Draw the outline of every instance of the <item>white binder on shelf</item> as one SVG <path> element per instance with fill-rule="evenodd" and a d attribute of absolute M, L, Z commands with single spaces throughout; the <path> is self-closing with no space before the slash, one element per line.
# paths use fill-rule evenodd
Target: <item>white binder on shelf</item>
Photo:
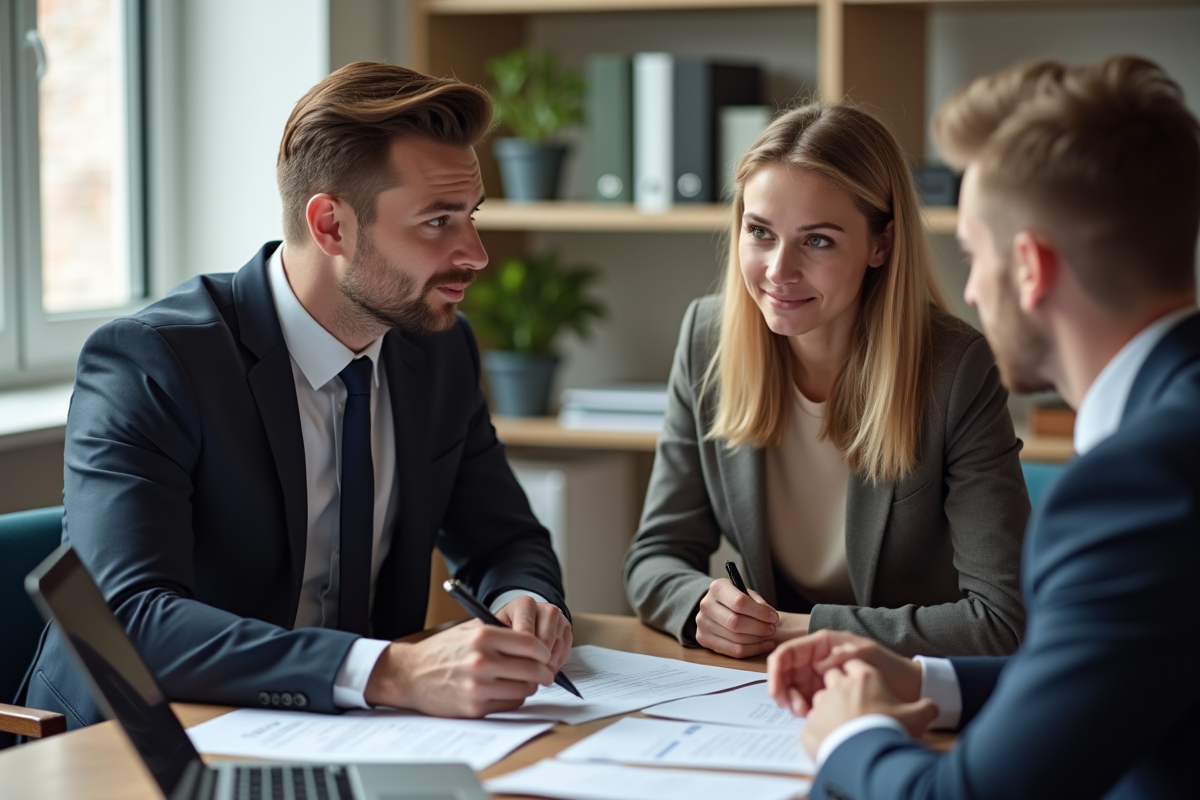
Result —
<path fill-rule="evenodd" d="M 670 209 L 674 192 L 673 175 L 674 167 L 673 144 L 673 57 L 666 53 L 637 53 L 633 60 L 634 130 L 634 202 L 639 211 L 650 213 L 661 213 Z"/>

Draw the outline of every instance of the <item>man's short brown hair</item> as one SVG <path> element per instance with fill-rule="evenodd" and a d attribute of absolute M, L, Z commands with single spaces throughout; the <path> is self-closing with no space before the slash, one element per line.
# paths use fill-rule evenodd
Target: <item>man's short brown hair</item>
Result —
<path fill-rule="evenodd" d="M 981 213 L 1004 254 L 1018 230 L 1042 231 L 1054 239 L 1087 292 L 1106 306 L 1122 309 L 1152 294 L 1184 292 L 1194 288 L 1195 249 L 1200 222 L 1200 124 L 1184 104 L 1181 88 L 1157 65 L 1139 57 L 1116 56 L 1092 65 L 1069 67 L 1046 61 L 1019 66 L 975 82 L 949 99 L 935 116 L 934 135 L 938 144 L 960 167 L 974 161 L 979 174 Z"/>
<path fill-rule="evenodd" d="M 307 237 L 305 211 L 308 200 L 317 193 L 327 193 L 346 201 L 354 211 L 363 230 L 373 222 L 378 194 L 402 181 L 389 166 L 390 144 L 399 137 L 411 134 L 454 146 L 473 146 L 488 132 L 492 117 L 492 103 L 486 91 L 454 79 L 433 78 L 403 67 L 370 62 L 355 62 L 336 71 L 309 90 L 295 106 L 286 124 L 277 159 L 277 180 L 283 204 L 284 235 L 289 242 L 299 243 Z"/>

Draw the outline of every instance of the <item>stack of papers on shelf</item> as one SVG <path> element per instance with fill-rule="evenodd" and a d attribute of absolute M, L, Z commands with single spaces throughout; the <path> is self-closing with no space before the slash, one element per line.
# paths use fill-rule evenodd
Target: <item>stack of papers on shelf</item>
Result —
<path fill-rule="evenodd" d="M 660 384 L 627 384 L 593 389 L 565 389 L 561 395 L 562 406 L 558 421 L 563 428 L 614 431 L 649 432 L 658 433 L 661 429 L 667 402 L 667 386 Z"/>
<path fill-rule="evenodd" d="M 491 714 L 488 719 L 519 720 L 554 720 L 575 724 L 633 711 L 671 700 L 728 689 L 763 680 L 765 676 L 759 672 L 695 664 L 679 660 L 625 652 L 591 645 L 574 647 L 563 670 L 583 695 L 583 699 L 577 698 L 556 685 L 541 687 L 516 711 Z"/>
<path fill-rule="evenodd" d="M 812 785 L 806 780 L 768 776 L 734 775 L 710 772 L 631 767 L 602 764 L 581 764 L 547 759 L 529 767 L 486 781 L 485 788 L 493 794 L 529 795 L 567 800 L 732 800 L 790 800 L 806 795 Z"/>

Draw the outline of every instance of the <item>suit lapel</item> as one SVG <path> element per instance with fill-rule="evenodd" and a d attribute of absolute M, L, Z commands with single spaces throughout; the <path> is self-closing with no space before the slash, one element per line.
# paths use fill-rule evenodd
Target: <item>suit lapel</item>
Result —
<path fill-rule="evenodd" d="M 307 544 L 307 481 L 302 433 L 290 356 L 284 341 L 267 278 L 266 262 L 278 243 L 269 243 L 233 279 L 234 300 L 241 342 L 259 359 L 247 370 L 247 379 L 269 443 L 283 495 L 285 520 L 292 572 L 291 591 L 291 608 L 297 607 L 302 584 Z"/>
<path fill-rule="evenodd" d="M 381 354 L 386 370 L 396 437 L 396 460 L 400 506 L 390 552 L 377 586 L 373 616 L 375 635 L 391 638 L 420 630 L 423 626 L 429 588 L 430 537 L 434 534 L 430 513 L 431 477 L 429 470 L 432 455 L 430 433 L 432 414 L 426 354 L 396 329 L 385 337 Z"/>
<path fill-rule="evenodd" d="M 766 522 L 765 477 L 765 455 L 762 449 L 745 446 L 731 450 L 718 441 L 715 445 L 718 464 L 727 503 L 729 519 L 736 537 L 735 543 L 743 558 L 750 587 L 759 592 L 769 604 L 776 604 L 776 589 Z"/>
<path fill-rule="evenodd" d="M 863 606 L 871 605 L 876 572 L 893 496 L 894 484 L 887 482 L 873 485 L 851 472 L 847 488 L 846 531 L 846 548 L 850 579 L 857 603 Z"/>

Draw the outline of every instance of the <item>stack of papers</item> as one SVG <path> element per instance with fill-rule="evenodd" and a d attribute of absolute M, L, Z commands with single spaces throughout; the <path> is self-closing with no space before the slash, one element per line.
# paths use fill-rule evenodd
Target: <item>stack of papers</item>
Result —
<path fill-rule="evenodd" d="M 624 718 L 559 753 L 558 758 L 567 761 L 586 761 L 796 774 L 813 774 L 816 765 L 801 746 L 797 734 L 786 731 L 650 719 Z"/>
<path fill-rule="evenodd" d="M 790 711 L 779 708 L 767 693 L 767 684 L 763 682 L 726 692 L 682 699 L 646 708 L 643 713 L 654 717 L 729 725 L 764 728 L 790 732 L 797 736 L 807 720 L 792 715 Z"/>
<path fill-rule="evenodd" d="M 660 384 L 629 384 L 593 389 L 565 389 L 561 395 L 562 406 L 559 416 L 559 423 L 563 428 L 618 431 L 649 432 L 658 433 L 661 429 L 667 402 L 667 386 Z"/>
<path fill-rule="evenodd" d="M 490 766 L 529 740 L 550 729 L 552 724 L 506 723 L 436 718 L 405 711 L 356 711 L 341 715 L 253 709 L 239 709 L 186 730 L 199 752 L 282 761 L 310 761 L 324 763 L 464 763 L 478 771 Z"/>
<path fill-rule="evenodd" d="M 812 785 L 806 780 L 765 776 L 730 775 L 717 773 L 590 764 L 576 764 L 554 760 L 544 760 L 530 767 L 486 781 L 485 788 L 491 793 L 541 796 L 574 800 L 732 800 L 790 800 L 806 795 Z"/>
<path fill-rule="evenodd" d="M 583 695 L 583 699 L 577 698 L 556 685 L 541 688 L 516 711 L 489 715 L 488 719 L 515 720 L 554 720 L 575 724 L 638 710 L 671 700 L 728 689 L 764 680 L 763 673 L 694 664 L 678 660 L 624 652 L 590 645 L 573 648 L 563 670 Z"/>

